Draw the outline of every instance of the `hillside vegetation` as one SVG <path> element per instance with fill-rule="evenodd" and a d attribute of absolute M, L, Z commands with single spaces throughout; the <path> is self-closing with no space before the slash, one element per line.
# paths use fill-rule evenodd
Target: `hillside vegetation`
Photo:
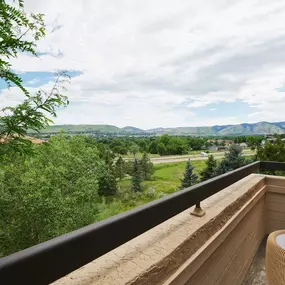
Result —
<path fill-rule="evenodd" d="M 179 135 L 192 135 L 205 136 L 210 135 L 214 136 L 237 135 L 280 134 L 285 134 L 285 122 L 257 122 L 259 123 L 248 124 L 246 123 L 234 125 L 217 125 L 213 126 L 191 127 L 162 128 L 156 128 L 147 130 L 143 130 L 135 127 L 129 126 L 122 128 L 112 125 L 56 125 L 48 127 L 40 132 L 43 134 L 57 133 L 63 131 L 69 133 L 90 133 L 123 134 L 143 134 L 147 135 L 152 134 L 162 135 L 160 134 Z"/>

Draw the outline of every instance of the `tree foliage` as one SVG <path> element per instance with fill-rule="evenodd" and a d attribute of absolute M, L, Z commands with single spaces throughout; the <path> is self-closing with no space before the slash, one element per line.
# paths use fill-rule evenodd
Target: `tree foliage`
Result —
<path fill-rule="evenodd" d="M 231 145 L 228 152 L 226 153 L 224 158 L 223 159 L 218 165 L 215 172 L 216 172 L 216 175 L 219 175 L 233 170 L 243 166 L 246 164 L 245 158 L 242 155 L 242 148 L 238 145 Z"/>
<path fill-rule="evenodd" d="M 48 114 L 53 117 L 56 117 L 56 109 L 62 105 L 66 106 L 68 103 L 67 97 L 61 94 L 60 90 L 64 88 L 63 84 L 66 82 L 66 74 L 62 72 L 58 74 L 53 87 L 49 92 L 40 89 L 35 95 L 31 95 L 27 94 L 24 102 L 14 107 L 7 107 L 1 110 L 4 115 L 0 116 L 0 154 L 2 158 L 5 155 L 12 155 L 12 153 L 23 153 L 31 150 L 30 146 L 30 142 L 25 139 L 28 130 L 38 131 L 44 128 L 54 122 L 45 114 Z"/>
<path fill-rule="evenodd" d="M 258 147 L 257 152 L 257 158 L 258 160 L 271 161 L 285 162 L 285 142 L 280 139 L 282 138 L 278 137 L 275 142 L 271 143 L 268 140 L 263 147 Z"/>
<path fill-rule="evenodd" d="M 148 157 L 147 153 L 144 153 L 141 158 L 140 163 L 142 175 L 142 179 L 145 180 L 150 180 L 152 175 L 154 172 L 153 164 L 150 160 L 149 155 Z"/>
<path fill-rule="evenodd" d="M 157 153 L 162 156 L 167 154 L 167 150 L 165 144 L 161 142 L 158 144 L 156 150 L 157 148 Z"/>
<path fill-rule="evenodd" d="M 101 196 L 112 196 L 116 194 L 117 194 L 117 185 L 116 178 L 112 170 L 106 165 L 101 171 L 99 175 L 98 176 L 98 194 Z"/>
<path fill-rule="evenodd" d="M 130 154 L 131 152 L 134 156 L 135 158 L 136 154 L 137 152 L 138 154 L 139 150 L 139 146 L 137 144 L 133 143 L 130 147 Z"/>
<path fill-rule="evenodd" d="M 45 35 L 45 29 L 43 17 L 43 14 L 28 14 L 24 12 L 24 5 L 22 0 L 16 1 L 15 0 L 14 5 L 8 5 L 5 0 L 0 0 L 0 77 L 7 82 L 8 86 L 17 85 L 27 95 L 29 94 L 22 84 L 22 80 L 12 69 L 12 67 L 9 61 L 12 58 L 17 58 L 18 52 L 24 52 L 36 55 L 35 49 L 36 45 L 36 41 Z"/>
<path fill-rule="evenodd" d="M 135 158 L 133 162 L 133 169 L 131 181 L 132 185 L 132 190 L 135 192 L 141 192 L 142 190 L 142 186 L 141 184 L 142 180 L 142 176 L 141 169 L 139 161 Z"/>
<path fill-rule="evenodd" d="M 206 162 L 206 166 L 201 172 L 201 181 L 204 181 L 213 178 L 216 174 L 217 161 L 215 160 L 213 155 L 210 155 L 207 160 Z"/>
<path fill-rule="evenodd" d="M 191 186 L 197 183 L 198 177 L 195 173 L 193 173 L 194 168 L 191 164 L 190 159 L 188 159 L 185 170 L 183 179 L 181 179 L 181 189 L 183 189 Z"/>
<path fill-rule="evenodd" d="M 25 101 L 15 107 L 8 106 L 0 111 L 0 159 L 5 159 L 5 157 L 14 155 L 16 153 L 31 153 L 31 143 L 25 139 L 29 129 L 37 132 L 52 123 L 51 117 L 56 117 L 56 109 L 61 106 L 66 106 L 68 103 L 67 97 L 62 94 L 66 80 L 69 78 L 65 72 L 59 72 L 56 77 L 54 85 L 49 92 L 42 90 L 37 91 L 33 96 L 23 87 L 21 78 L 13 70 L 9 60 L 12 58 L 17 58 L 19 52 L 27 52 L 36 56 L 35 47 L 36 49 L 36 41 L 45 35 L 43 14 L 28 14 L 24 12 L 23 1 L 19 1 L 13 6 L 8 4 L 4 1 L 0 0 L 0 78 L 7 82 L 8 86 L 18 86 L 24 93 L 26 97 Z"/>
<path fill-rule="evenodd" d="M 100 198 L 98 194 L 98 177 L 106 165 L 99 159 L 97 147 L 88 145 L 83 137 L 73 137 L 69 139 L 62 136 L 51 138 L 49 142 L 34 146 L 34 156 L 17 156 L 11 161 L 6 163 L 0 171 L 0 254 L 5 255 L 33 245 L 89 224 L 95 221 L 95 217 L 98 212 L 97 205 Z"/>
<path fill-rule="evenodd" d="M 116 177 L 120 179 L 121 180 L 125 177 L 126 173 L 126 167 L 125 162 L 121 156 L 120 155 L 115 164 L 115 167 Z"/>

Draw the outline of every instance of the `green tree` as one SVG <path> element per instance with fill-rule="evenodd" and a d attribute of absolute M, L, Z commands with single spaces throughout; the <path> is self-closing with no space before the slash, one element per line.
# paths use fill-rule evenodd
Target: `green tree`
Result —
<path fill-rule="evenodd" d="M 103 160 L 105 161 L 106 165 L 108 165 L 109 168 L 113 168 L 112 167 L 114 163 L 115 158 L 115 154 L 112 152 L 108 146 L 102 143 L 98 143 L 97 146 L 99 150 L 99 157 Z"/>
<path fill-rule="evenodd" d="M 112 168 L 111 170 L 107 164 L 100 172 L 100 174 L 98 178 L 98 194 L 101 196 L 111 196 L 116 194 L 117 192 L 117 184 L 115 176 L 112 170 Z"/>
<path fill-rule="evenodd" d="M 9 63 L 10 58 L 17 58 L 19 52 L 24 52 L 36 55 L 35 49 L 36 43 L 41 37 L 45 36 L 45 29 L 43 17 L 43 14 L 28 14 L 24 12 L 24 5 L 22 0 L 14 1 L 14 6 L 7 4 L 5 0 L 1 0 L 0 3 L 0 77 L 7 82 L 8 86 L 17 85 L 27 95 L 29 94 L 22 84 L 22 79 L 13 71 L 10 61 Z"/>
<path fill-rule="evenodd" d="M 189 141 L 189 147 L 190 145 L 191 149 L 196 150 L 201 150 L 203 146 L 204 146 L 207 141 L 206 139 L 200 138 L 190 138 Z"/>
<path fill-rule="evenodd" d="M 156 141 L 152 141 L 149 145 L 148 149 L 149 153 L 154 154 L 158 153 L 157 148 L 157 142 Z"/>
<path fill-rule="evenodd" d="M 164 142 L 163 144 L 162 142 L 157 145 L 157 150 L 158 154 L 162 156 L 162 155 L 166 155 L 167 154 L 167 150 L 165 144 L 164 146 Z"/>
<path fill-rule="evenodd" d="M 158 138 L 159 142 L 163 143 L 165 146 L 168 144 L 171 138 L 168 134 L 165 134 L 163 135 Z"/>
<path fill-rule="evenodd" d="M 110 144 L 109 145 L 113 152 L 118 154 L 125 155 L 127 154 L 128 150 L 123 139 L 119 139 L 115 138 L 116 139 L 112 139 Z"/>
<path fill-rule="evenodd" d="M 135 158 L 133 162 L 133 171 L 131 180 L 132 186 L 132 190 L 135 192 L 141 192 L 142 190 L 142 186 L 141 184 L 142 180 L 142 176 L 141 169 L 139 161 Z"/>
<path fill-rule="evenodd" d="M 116 176 L 117 177 L 121 180 L 125 177 L 126 171 L 126 169 L 125 162 L 121 156 L 119 156 L 119 158 L 117 160 L 115 164 L 115 168 Z"/>
<path fill-rule="evenodd" d="M 193 174 L 194 167 L 191 165 L 190 160 L 191 159 L 188 159 L 185 170 L 183 179 L 181 179 L 181 189 L 183 189 L 189 187 L 193 185 L 197 182 L 198 178 L 196 174 L 194 172 Z"/>
<path fill-rule="evenodd" d="M 228 152 L 225 155 L 225 156 L 216 169 L 216 175 L 219 175 L 233 170 L 243 166 L 246 164 L 245 159 L 242 155 L 242 148 L 238 145 L 231 145 Z"/>
<path fill-rule="evenodd" d="M 147 152 L 148 147 L 147 146 L 147 141 L 145 139 L 141 139 L 137 142 L 139 146 L 139 151 L 143 153 L 143 152 Z"/>
<path fill-rule="evenodd" d="M 257 152 L 257 158 L 258 160 L 271 161 L 285 162 L 285 143 L 280 139 L 282 138 L 278 137 L 275 142 L 271 143 L 268 140 L 263 147 L 258 147 Z"/>
<path fill-rule="evenodd" d="M 207 160 L 206 163 L 206 168 L 204 168 L 201 172 L 201 180 L 204 181 L 214 177 L 216 174 L 217 161 L 215 160 L 213 155 L 210 155 Z"/>
<path fill-rule="evenodd" d="M 258 147 L 259 147 L 263 139 L 263 137 L 261 136 L 249 136 L 245 137 L 245 140 L 248 146 L 249 147 L 253 150 L 254 150 Z"/>
<path fill-rule="evenodd" d="M 150 180 L 152 175 L 154 172 L 153 164 L 150 160 L 149 156 L 145 153 L 143 153 L 142 159 L 140 161 L 142 175 L 142 179 L 145 180 Z"/>
<path fill-rule="evenodd" d="M 128 150 L 125 146 L 119 145 L 118 146 L 114 146 L 113 149 L 114 152 L 121 155 L 127 155 L 128 151 Z"/>
<path fill-rule="evenodd" d="M 99 157 L 97 148 L 86 143 L 85 137 L 72 137 L 68 139 L 63 136 L 50 138 L 49 143 L 44 143 L 40 145 L 33 145 L 34 151 L 34 156 L 15 156 L 13 160 L 3 164 L 0 173 L 0 255 L 6 255 L 82 227 L 95 221 L 95 217 L 98 212 L 98 204 L 101 199 L 98 195 L 98 177 L 105 165 Z"/>
<path fill-rule="evenodd" d="M 169 154 L 180 155 L 187 153 L 189 150 L 189 148 L 187 144 L 187 139 L 186 139 L 182 137 L 170 137 L 168 143 L 167 147 L 166 145 L 168 155 Z"/>
<path fill-rule="evenodd" d="M 137 144 L 133 143 L 130 147 L 129 150 L 130 148 L 130 154 L 131 152 L 134 156 L 134 157 L 137 155 L 135 154 L 139 152 L 139 146 Z"/>
<path fill-rule="evenodd" d="M 129 160 L 128 160 L 126 161 L 125 162 L 125 166 L 126 174 L 130 175 L 131 177 L 133 173 L 133 167 L 134 169 L 133 165 L 133 161 Z"/>
<path fill-rule="evenodd" d="M 66 72 L 60 72 L 57 76 L 53 87 L 49 92 L 41 90 L 32 95 L 23 87 L 21 78 L 14 72 L 9 60 L 12 58 L 17 58 L 19 52 L 23 52 L 30 53 L 36 56 L 35 49 L 36 45 L 36 41 L 45 35 L 43 14 L 28 14 L 24 12 L 23 0 L 15 1 L 16 6 L 11 6 L 4 1 L 0 0 L 0 78 L 7 82 L 8 86 L 17 86 L 23 91 L 26 96 L 24 102 L 14 107 L 6 107 L 0 111 L 3 115 L 0 116 L 0 159 L 4 159 L 12 156 L 16 153 L 31 153 L 31 142 L 25 139 L 28 130 L 33 130 L 37 132 L 52 123 L 51 117 L 55 117 L 57 108 L 61 106 L 66 106 L 68 103 L 67 97 L 61 93 L 67 78 Z"/>

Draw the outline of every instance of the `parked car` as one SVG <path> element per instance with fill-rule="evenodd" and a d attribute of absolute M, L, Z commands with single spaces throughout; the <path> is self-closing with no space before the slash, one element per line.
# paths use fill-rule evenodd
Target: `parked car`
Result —
<path fill-rule="evenodd" d="M 207 156 L 207 153 L 203 152 L 202 153 L 201 151 L 200 156 L 205 157 Z"/>

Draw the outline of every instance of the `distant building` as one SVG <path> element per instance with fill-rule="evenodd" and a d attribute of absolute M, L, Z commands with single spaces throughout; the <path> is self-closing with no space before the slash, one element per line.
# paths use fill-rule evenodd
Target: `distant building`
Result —
<path fill-rule="evenodd" d="M 222 144 L 228 146 L 234 143 L 233 142 L 232 140 L 225 140 L 219 139 L 215 140 L 213 139 L 209 139 L 208 142 L 211 143 L 220 145 Z"/>
<path fill-rule="evenodd" d="M 226 146 L 218 146 L 218 150 L 228 150 L 228 147 Z"/>
<path fill-rule="evenodd" d="M 30 137 L 26 136 L 25 138 L 29 140 L 34 144 L 40 144 L 47 141 L 44 140 L 32 137 Z M 0 143 L 7 143 L 12 139 L 16 137 L 20 137 L 17 135 L 8 137 L 7 136 L 3 137 L 0 139 Z"/>
<path fill-rule="evenodd" d="M 36 138 L 27 138 L 32 141 L 33 144 L 39 144 L 47 142 L 47 140 Z"/>
<path fill-rule="evenodd" d="M 243 148 L 247 148 L 249 146 L 247 144 L 243 142 L 244 143 L 240 143 L 239 146 Z"/>
<path fill-rule="evenodd" d="M 267 141 L 270 141 L 268 142 L 272 143 L 276 141 L 276 138 L 270 137 L 272 138 L 268 138 Z"/>
<path fill-rule="evenodd" d="M 208 146 L 208 148 L 207 149 L 211 151 L 218 151 L 218 146 L 217 146 L 211 145 L 213 146 Z"/>

